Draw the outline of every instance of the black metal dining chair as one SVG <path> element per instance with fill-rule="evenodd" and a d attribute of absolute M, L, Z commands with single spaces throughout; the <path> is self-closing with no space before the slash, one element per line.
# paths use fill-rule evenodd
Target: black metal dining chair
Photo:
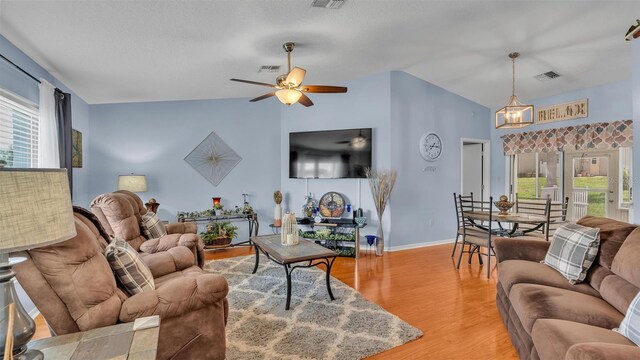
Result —
<path fill-rule="evenodd" d="M 487 278 L 490 278 L 491 270 L 491 256 L 495 256 L 495 252 L 493 248 L 493 240 L 497 237 L 495 234 L 496 230 L 491 228 L 493 221 L 493 214 L 492 210 L 493 200 L 491 196 L 488 201 L 481 201 L 464 199 L 459 195 L 460 208 L 462 215 L 462 228 L 463 232 L 462 239 L 462 248 L 459 257 L 457 267 L 459 269 L 461 262 L 463 253 L 465 253 L 464 246 L 468 244 L 470 246 L 468 251 L 471 257 L 476 251 L 481 260 L 481 255 L 485 255 L 487 258 L 486 264 L 487 268 Z M 466 214 L 471 212 L 482 212 L 487 214 L 487 218 L 481 222 L 477 222 L 471 219 Z M 486 253 L 482 254 L 482 248 L 486 249 Z"/>
<path fill-rule="evenodd" d="M 569 198 L 565 197 L 562 201 L 554 201 L 548 197 L 545 199 L 519 199 L 516 192 L 516 198 L 515 211 L 520 214 L 527 214 L 531 215 L 544 216 L 546 220 L 544 226 L 537 230 L 527 233 L 528 236 L 538 237 L 547 241 L 551 239 L 556 229 L 566 222 Z M 529 224 L 520 224 L 520 228 L 525 231 L 532 229 L 537 225 Z"/>
<path fill-rule="evenodd" d="M 457 226 L 456 231 L 456 235 L 454 245 L 451 256 L 452 257 L 454 256 L 459 242 L 459 238 L 463 235 L 463 223 L 464 219 L 463 219 L 461 210 L 459 197 L 466 200 L 473 202 L 473 192 L 471 192 L 470 195 L 465 196 L 454 193 L 453 194 L 456 213 Z"/>

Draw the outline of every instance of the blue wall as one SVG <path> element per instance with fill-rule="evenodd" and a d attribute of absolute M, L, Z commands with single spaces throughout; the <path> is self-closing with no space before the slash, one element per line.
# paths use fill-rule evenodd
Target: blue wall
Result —
<path fill-rule="evenodd" d="M 87 195 L 89 166 L 90 162 L 88 151 L 90 138 L 89 107 L 87 103 L 70 90 L 47 71 L 35 62 L 0 34 L 0 53 L 37 78 L 43 78 L 62 90 L 72 94 L 72 116 L 73 128 L 83 133 L 83 148 L 84 164 L 83 168 L 74 169 L 74 187 L 73 198 L 74 204 L 86 207 L 89 202 Z M 37 104 L 39 103 L 39 94 L 38 83 L 22 73 L 0 58 L 0 87 L 23 97 Z"/>
<path fill-rule="evenodd" d="M 394 71 L 391 75 L 391 166 L 398 171 L 398 180 L 391 199 L 392 213 L 391 225 L 392 231 L 391 248 L 405 248 L 429 242 L 443 241 L 453 239 L 456 235 L 456 221 L 452 193 L 461 191 L 461 138 L 489 139 L 489 109 L 483 106 L 406 73 Z M 419 138 L 426 132 L 434 132 L 440 135 L 443 143 L 443 153 L 435 163 L 429 163 L 422 159 L 418 150 Z M 435 171 L 423 171 L 426 166 L 434 167 Z"/>
<path fill-rule="evenodd" d="M 589 88 L 535 100 L 527 100 L 526 103 L 532 103 L 536 108 L 588 98 L 589 104 L 589 116 L 585 118 L 551 123 L 539 125 L 535 124 L 522 129 L 495 129 L 494 114 L 497 109 L 492 109 L 490 116 L 491 120 L 492 159 L 491 172 L 492 195 L 495 197 L 505 194 L 505 157 L 503 152 L 501 136 L 509 133 L 513 133 L 563 127 L 574 125 L 598 122 L 605 122 L 632 119 L 631 80 Z M 635 125 L 636 130 L 640 127 Z"/>
<path fill-rule="evenodd" d="M 262 233 L 270 233 L 268 226 L 273 215 L 272 193 L 280 187 L 280 105 L 275 100 L 249 104 L 247 99 L 228 99 L 224 100 L 204 100 L 92 105 L 90 109 L 93 136 L 90 151 L 92 161 L 100 166 L 92 167 L 91 178 L 88 195 L 91 199 L 100 194 L 117 190 L 118 175 L 133 173 L 147 175 L 148 192 L 139 194 L 144 201 L 154 196 L 160 204 L 158 214 L 161 219 L 174 221 L 178 211 L 190 211 L 211 209 L 213 196 L 221 196 L 223 204 L 228 208 L 242 204 L 242 193 L 248 193 L 250 202 L 259 215 Z M 211 131 L 215 132 L 243 158 L 216 188 L 183 160 Z M 245 224 L 239 224 L 241 230 L 239 239 L 245 240 L 248 236 Z"/>
<path fill-rule="evenodd" d="M 373 165 L 378 168 L 391 168 L 390 107 L 390 73 L 384 73 L 358 79 L 342 84 L 348 87 L 347 94 L 311 94 L 310 98 L 314 101 L 314 106 L 308 108 L 298 105 L 288 107 L 278 104 L 281 108 L 282 123 L 281 136 L 281 161 L 280 166 L 281 188 L 285 197 L 283 208 L 300 214 L 306 190 L 306 180 L 296 179 L 289 179 L 289 152 L 288 133 L 293 132 L 359 128 L 373 128 Z M 325 192 L 335 191 L 344 195 L 347 201 L 357 208 L 359 201 L 368 219 L 368 225 L 361 234 L 376 234 L 378 223 L 372 197 L 367 180 L 349 179 L 309 179 L 307 188 L 317 202 Z M 384 214 L 383 223 L 386 234 L 390 235 L 390 220 L 392 213 L 390 208 Z"/>

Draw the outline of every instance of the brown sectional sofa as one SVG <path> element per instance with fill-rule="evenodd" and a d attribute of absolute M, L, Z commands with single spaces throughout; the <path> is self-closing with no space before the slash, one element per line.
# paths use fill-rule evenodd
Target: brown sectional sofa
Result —
<path fill-rule="evenodd" d="M 560 273 L 541 263 L 545 256 L 550 243 L 542 241 L 510 239 L 498 239 L 494 242 L 498 263 L 497 307 L 521 359 L 564 360 L 593 359 L 640 359 L 640 348 L 623 336 L 611 330 L 619 326 L 630 303 L 640 289 L 640 227 L 606 218 L 588 216 L 581 219 L 577 224 L 600 229 L 601 244 L 598 255 L 584 283 L 572 285 Z"/>
<path fill-rule="evenodd" d="M 143 316 L 159 315 L 161 319 L 157 359 L 224 359 L 226 350 L 225 329 L 228 313 L 228 303 L 226 297 L 228 290 L 227 282 L 222 276 L 205 273 L 197 264 L 192 250 L 184 246 L 173 246 L 167 250 L 145 255 L 143 259 L 150 269 L 155 281 L 155 290 L 147 291 L 131 296 L 125 292 L 116 280 L 104 254 L 108 236 L 96 217 L 84 209 L 74 208 L 77 235 L 73 238 L 56 244 L 26 251 L 27 260 L 14 267 L 17 279 L 44 317 L 54 336 L 132 321 Z"/>

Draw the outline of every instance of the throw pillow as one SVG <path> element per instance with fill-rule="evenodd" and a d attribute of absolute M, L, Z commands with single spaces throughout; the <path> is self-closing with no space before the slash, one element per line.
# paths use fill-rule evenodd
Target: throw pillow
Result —
<path fill-rule="evenodd" d="M 560 227 L 555 231 L 552 242 L 543 262 L 561 273 L 572 284 L 576 284 L 582 282 L 586 277 L 587 272 L 594 261 L 598 252 L 600 240 L 598 228 L 592 228 L 583 226 L 576 224 L 568 224 Z"/>
<path fill-rule="evenodd" d="M 146 211 L 148 212 L 141 216 L 141 225 L 147 239 L 153 239 L 162 237 L 167 235 L 166 225 L 158 218 L 156 214 L 151 211 Z"/>
<path fill-rule="evenodd" d="M 626 313 L 625 317 L 616 331 L 620 333 L 626 337 L 640 347 L 640 291 L 635 297 L 629 306 Z"/>
<path fill-rule="evenodd" d="M 152 274 L 148 266 L 143 261 L 139 254 L 124 240 L 113 238 L 105 250 L 105 255 L 113 272 L 130 295 L 134 295 L 147 290 L 154 290 L 155 286 Z"/>

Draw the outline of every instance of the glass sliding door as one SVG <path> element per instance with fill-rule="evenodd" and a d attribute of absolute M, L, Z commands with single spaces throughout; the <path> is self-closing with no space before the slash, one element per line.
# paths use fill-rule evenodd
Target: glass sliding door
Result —
<path fill-rule="evenodd" d="M 552 200 L 557 201 L 562 197 L 562 153 L 556 152 L 551 153 L 528 153 L 515 155 L 513 162 L 512 191 L 513 195 L 517 194 L 518 198 L 523 199 L 534 199 L 550 197 Z"/>

